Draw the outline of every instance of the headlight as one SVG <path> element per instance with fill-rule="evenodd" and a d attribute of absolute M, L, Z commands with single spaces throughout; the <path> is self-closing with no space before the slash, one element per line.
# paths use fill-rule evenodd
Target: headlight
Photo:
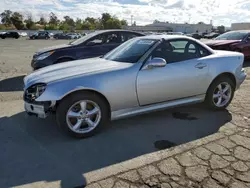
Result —
<path fill-rule="evenodd" d="M 25 98 L 32 101 L 36 99 L 41 96 L 46 89 L 46 84 L 36 84 L 28 88 L 25 92 Z"/>
<path fill-rule="evenodd" d="M 54 51 L 49 51 L 51 52 L 44 53 L 38 56 L 36 60 L 43 60 L 54 53 Z"/>

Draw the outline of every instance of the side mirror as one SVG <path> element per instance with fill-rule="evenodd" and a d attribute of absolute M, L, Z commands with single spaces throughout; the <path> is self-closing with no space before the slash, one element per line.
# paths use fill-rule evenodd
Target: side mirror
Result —
<path fill-rule="evenodd" d="M 167 63 L 165 59 L 161 58 L 154 58 L 150 60 L 149 60 L 143 68 L 143 70 L 153 69 L 154 68 L 161 67 L 165 67 Z"/>

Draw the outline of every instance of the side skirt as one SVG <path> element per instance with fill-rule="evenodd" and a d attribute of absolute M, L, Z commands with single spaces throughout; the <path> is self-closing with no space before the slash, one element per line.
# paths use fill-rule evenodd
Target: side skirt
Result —
<path fill-rule="evenodd" d="M 199 103 L 204 101 L 206 95 L 204 94 L 202 95 L 200 95 L 186 98 L 170 101 L 161 103 L 153 104 L 154 105 L 141 106 L 133 108 L 124 109 L 116 111 L 113 111 L 111 114 L 111 120 L 115 120 L 133 116 L 150 112 L 161 110 L 173 107 L 181 106 L 183 105 L 190 104 Z"/>

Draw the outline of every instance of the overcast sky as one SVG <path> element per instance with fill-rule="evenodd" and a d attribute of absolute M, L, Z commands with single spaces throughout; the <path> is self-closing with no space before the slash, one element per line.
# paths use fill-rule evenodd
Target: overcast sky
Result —
<path fill-rule="evenodd" d="M 48 15 L 49 12 L 54 12 L 59 18 L 63 18 L 63 16 L 68 15 L 74 18 L 84 18 L 88 16 L 93 17 L 100 17 L 102 12 L 108 12 L 111 14 L 116 16 L 121 19 L 126 19 L 130 24 L 131 15 L 133 15 L 137 25 L 151 24 L 155 19 L 162 21 L 176 22 L 180 23 L 184 22 L 195 23 L 202 21 L 208 23 L 213 20 L 214 25 L 222 25 L 231 26 L 231 23 L 238 22 L 250 22 L 250 0 L 0 0 L 0 11 L 9 9 L 22 12 L 26 14 L 32 14 L 37 19 L 41 14 Z"/>

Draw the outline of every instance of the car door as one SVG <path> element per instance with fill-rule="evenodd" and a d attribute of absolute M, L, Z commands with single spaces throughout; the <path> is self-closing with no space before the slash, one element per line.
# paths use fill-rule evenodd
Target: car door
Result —
<path fill-rule="evenodd" d="M 206 58 L 203 57 L 209 55 L 208 51 L 195 42 L 185 39 L 177 39 L 179 40 L 166 41 L 162 42 L 150 55 L 148 61 L 153 58 L 164 58 L 168 64 L 164 67 L 160 67 L 151 69 L 141 69 L 138 74 L 137 81 L 137 92 L 140 105 L 146 105 L 179 99 L 198 95 L 206 93 L 208 86 L 208 66 L 206 63 Z"/>
<path fill-rule="evenodd" d="M 5 36 L 7 37 L 5 38 L 11 38 L 11 32 L 7 32 Z"/>
<path fill-rule="evenodd" d="M 76 55 L 77 59 L 84 59 L 88 58 L 97 57 L 103 55 L 103 49 L 102 43 L 103 45 L 104 37 L 102 33 L 91 38 L 82 44 L 79 44 L 76 49 Z"/>
<path fill-rule="evenodd" d="M 100 50 L 101 50 L 102 55 L 103 55 L 109 52 L 120 45 L 122 43 L 121 38 L 120 32 L 109 32 L 104 34 L 103 33 L 104 38 L 103 43 Z"/>
<path fill-rule="evenodd" d="M 247 57 L 250 57 L 250 34 L 248 34 L 248 36 L 239 44 L 237 44 L 237 48 L 241 51 L 239 52 L 245 53 L 243 54 Z"/>

